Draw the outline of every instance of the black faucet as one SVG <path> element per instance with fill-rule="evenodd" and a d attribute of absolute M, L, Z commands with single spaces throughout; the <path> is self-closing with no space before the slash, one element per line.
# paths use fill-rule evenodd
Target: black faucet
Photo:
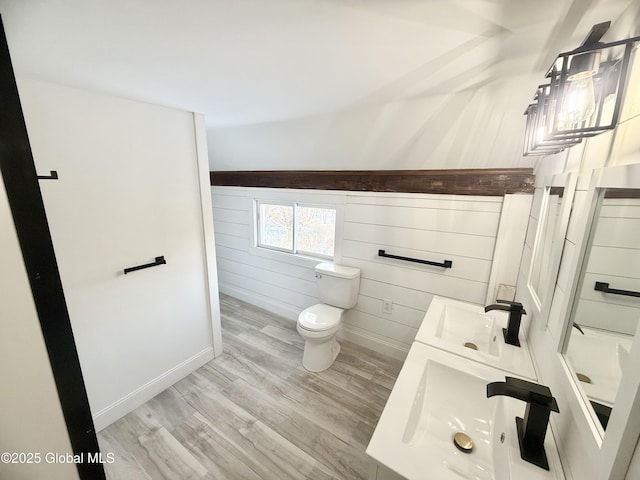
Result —
<path fill-rule="evenodd" d="M 503 329 L 503 332 L 505 343 L 519 347 L 520 347 L 520 343 L 518 337 L 522 314 L 527 314 L 523 306 L 520 302 L 513 302 L 505 300 L 495 299 L 499 303 L 486 306 L 484 312 L 488 312 L 492 310 L 501 310 L 510 312 L 509 315 L 508 325 L 506 329 Z"/>
<path fill-rule="evenodd" d="M 487 398 L 499 395 L 507 396 L 527 402 L 524 418 L 516 417 L 516 421 L 521 457 L 524 460 L 549 471 L 549 467 L 544 447 L 544 441 L 551 410 L 559 414 L 558 405 L 549 388 L 535 383 L 512 377 L 505 377 L 505 382 L 495 382 L 487 384 Z"/>

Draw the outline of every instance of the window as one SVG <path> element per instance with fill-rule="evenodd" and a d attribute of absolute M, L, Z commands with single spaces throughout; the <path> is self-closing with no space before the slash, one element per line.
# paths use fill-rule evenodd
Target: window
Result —
<path fill-rule="evenodd" d="M 259 247 L 291 253 L 326 258 L 333 258 L 334 254 L 336 213 L 336 209 L 332 207 L 292 203 L 268 202 L 257 202 L 257 243 Z"/>

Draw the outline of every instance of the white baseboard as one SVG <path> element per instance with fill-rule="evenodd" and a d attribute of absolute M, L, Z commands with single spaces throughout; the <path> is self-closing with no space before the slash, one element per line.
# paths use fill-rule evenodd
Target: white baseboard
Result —
<path fill-rule="evenodd" d="M 274 299 L 262 296 L 250 291 L 231 285 L 219 283 L 218 287 L 220 292 L 229 295 L 283 317 L 297 323 L 298 316 L 303 309 L 296 309 L 296 307 L 278 301 Z"/>
<path fill-rule="evenodd" d="M 404 361 L 406 359 L 410 346 L 398 345 L 377 337 L 373 334 L 359 328 L 343 324 L 338 333 L 338 338 L 346 340 L 396 359 Z"/>
<path fill-rule="evenodd" d="M 186 360 L 135 390 L 124 397 L 101 410 L 93 415 L 93 419 L 96 432 L 98 432 L 141 405 L 214 358 L 213 350 L 212 346 L 207 348 Z"/>

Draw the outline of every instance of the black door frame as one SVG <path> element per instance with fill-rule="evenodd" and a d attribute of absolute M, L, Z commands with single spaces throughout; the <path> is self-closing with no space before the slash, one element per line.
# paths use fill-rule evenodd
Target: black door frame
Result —
<path fill-rule="evenodd" d="M 44 338 L 64 417 L 74 455 L 82 455 L 83 462 L 76 464 L 81 480 L 105 480 L 104 466 L 95 460 L 100 452 L 76 348 L 54 250 L 19 97 L 4 29 L 0 17 L 0 168 L 30 285 Z"/>

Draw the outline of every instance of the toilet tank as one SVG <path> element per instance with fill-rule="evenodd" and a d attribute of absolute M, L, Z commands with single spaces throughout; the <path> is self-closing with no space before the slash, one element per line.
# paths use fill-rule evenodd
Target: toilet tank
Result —
<path fill-rule="evenodd" d="M 360 269 L 328 263 L 322 263 L 315 266 L 317 283 L 316 281 L 318 294 L 323 303 L 337 307 L 347 309 L 353 307 L 357 302 L 360 283 Z"/>

